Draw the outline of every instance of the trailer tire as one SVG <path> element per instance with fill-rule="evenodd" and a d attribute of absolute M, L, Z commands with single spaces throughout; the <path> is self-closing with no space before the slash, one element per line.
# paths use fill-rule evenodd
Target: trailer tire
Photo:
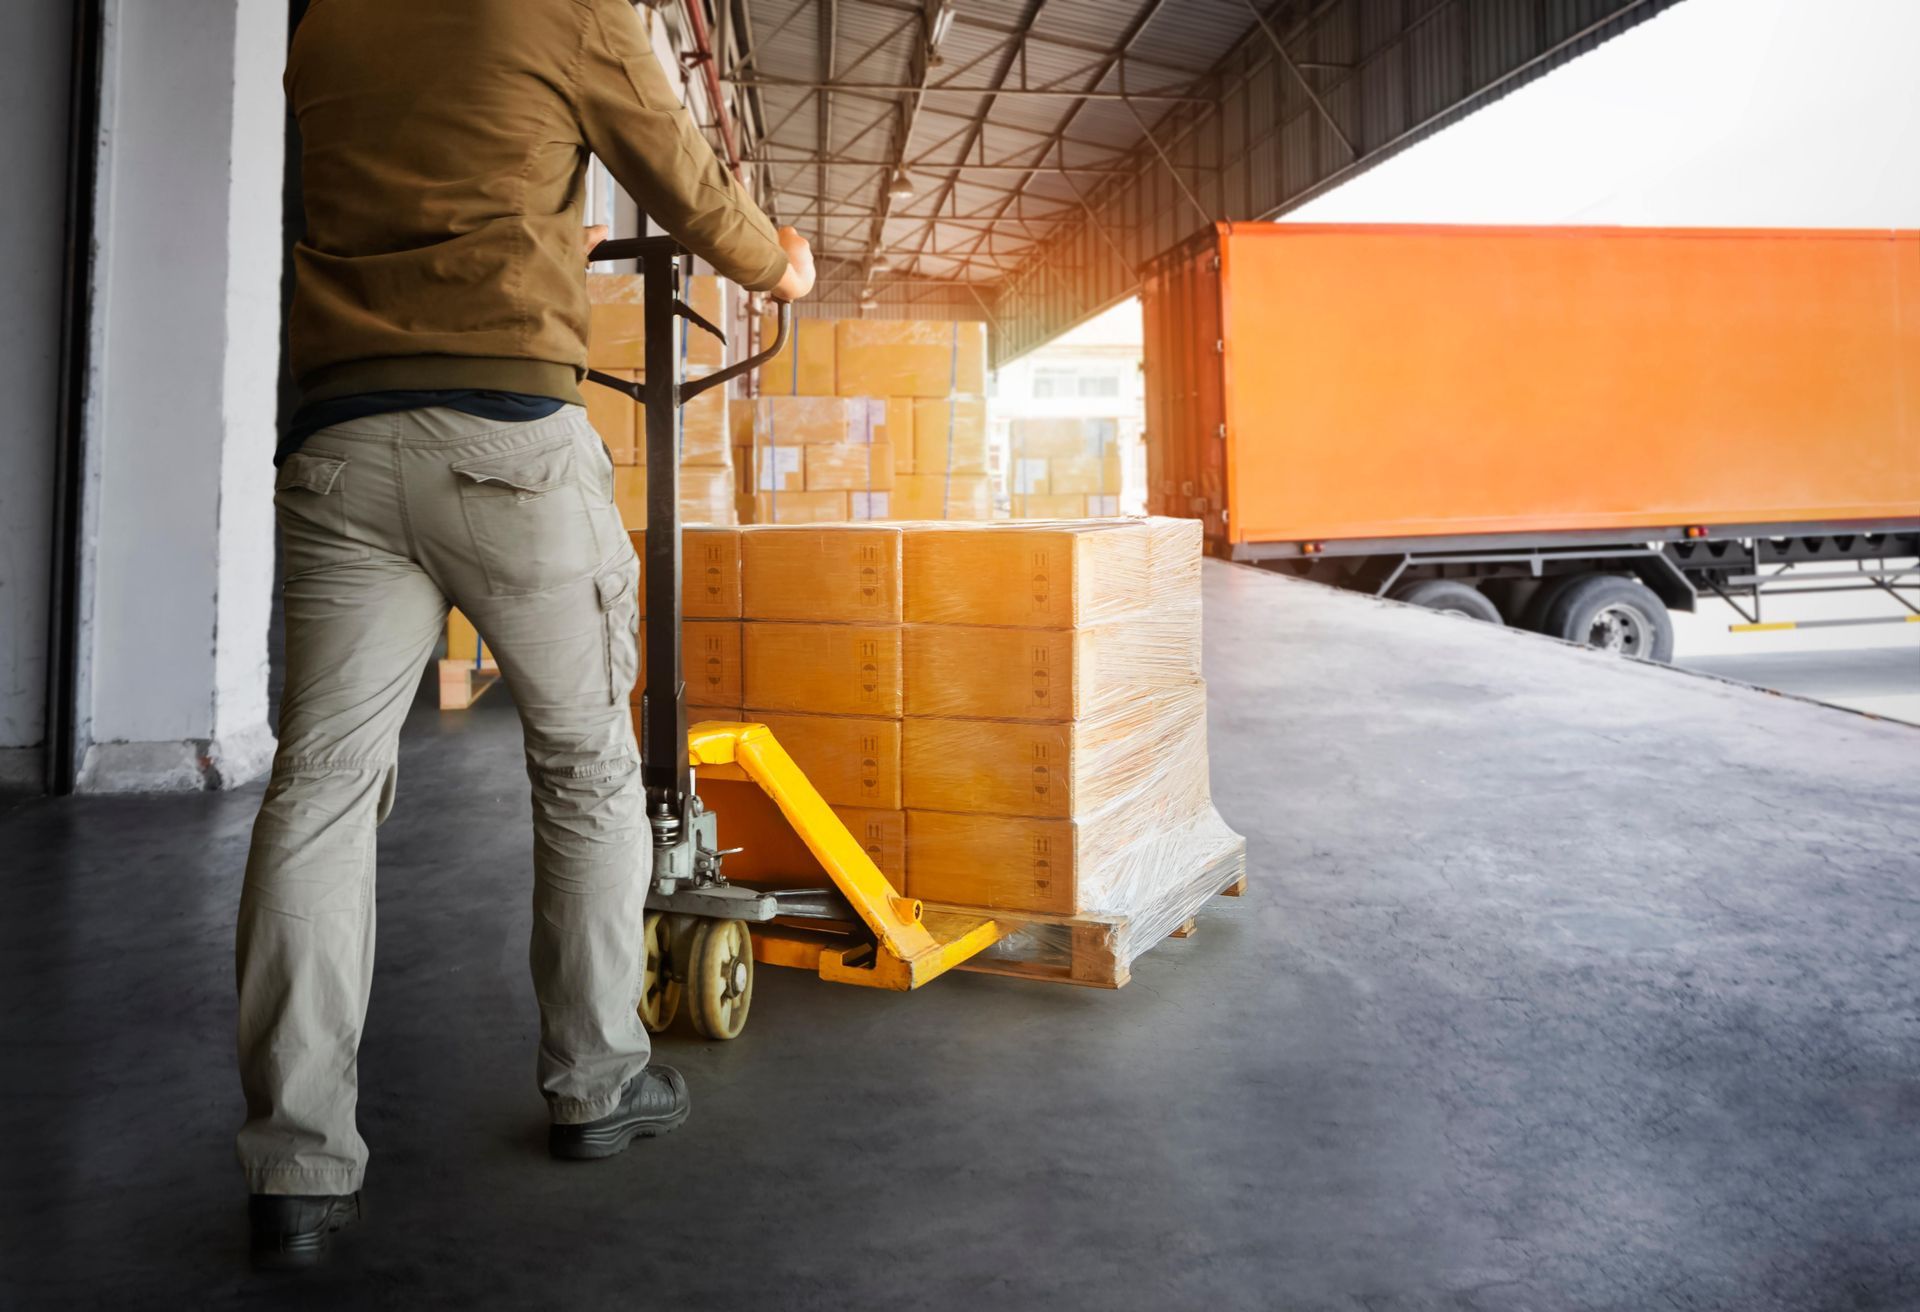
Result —
<path fill-rule="evenodd" d="M 1594 574 L 1582 577 L 1558 594 L 1547 611 L 1542 632 L 1574 643 L 1658 663 L 1671 661 L 1674 639 L 1673 623 L 1664 602 L 1649 588 L 1637 580 L 1618 575 Z"/>
<path fill-rule="evenodd" d="M 1552 630 L 1548 627 L 1550 613 L 1570 588 L 1586 580 L 1603 576 L 1594 571 L 1551 576 L 1541 583 L 1528 601 L 1518 626 L 1533 632 L 1551 634 Z"/>
<path fill-rule="evenodd" d="M 1492 601 L 1470 583 L 1452 579 L 1426 579 L 1407 584 L 1394 590 L 1389 598 L 1403 603 L 1501 625 L 1503 620 L 1499 610 Z"/>

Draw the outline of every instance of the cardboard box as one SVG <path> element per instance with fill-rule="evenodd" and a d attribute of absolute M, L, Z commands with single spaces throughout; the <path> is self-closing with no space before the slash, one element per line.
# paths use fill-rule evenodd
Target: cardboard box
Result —
<path fill-rule="evenodd" d="M 1010 472 L 1010 492 L 1017 499 L 1033 495 L 1045 495 L 1051 490 L 1049 484 L 1049 463 L 1046 459 L 1016 458 L 1011 459 Z M 1016 511 L 1020 509 L 1016 499 Z"/>
<path fill-rule="evenodd" d="M 821 319 L 795 318 L 789 342 L 779 354 L 762 366 L 759 373 L 761 395 L 812 396 L 836 396 L 836 335 L 834 321 Z M 763 347 L 773 341 L 776 328 L 774 316 L 770 314 L 763 318 L 760 341 Z"/>
<path fill-rule="evenodd" d="M 1144 519 L 1076 524 L 1008 524 L 977 528 L 933 529 L 908 533 L 903 547 L 906 582 L 905 620 L 912 623 L 1028 626 L 1051 628 L 1083 627 L 1146 611 L 1148 603 L 1151 531 Z"/>
<path fill-rule="evenodd" d="M 895 476 L 891 447 L 884 443 L 836 443 L 805 446 L 804 469 L 805 485 L 808 490 L 824 491 L 839 490 L 854 491 L 891 490 Z"/>
<path fill-rule="evenodd" d="M 979 397 L 960 397 L 949 400 L 925 400 L 917 402 L 914 410 L 915 472 L 924 475 L 947 473 L 983 476 L 987 471 L 986 408 L 984 399 Z"/>
<path fill-rule="evenodd" d="M 808 448 L 796 445 L 761 446 L 756 450 L 754 484 L 757 492 L 798 492 L 806 490 L 805 471 L 806 467 L 805 454 Z"/>
<path fill-rule="evenodd" d="M 679 512 L 682 525 L 702 524 L 729 525 L 735 522 L 734 498 L 736 489 L 731 467 L 716 468 L 703 466 L 684 465 L 679 468 Z"/>
<path fill-rule="evenodd" d="M 1079 719 L 1114 706 L 1116 702 L 1192 682 L 1199 677 L 1199 643 L 1196 628 L 1177 621 L 1128 619 L 1087 629 L 1027 629 L 948 625 L 907 625 L 904 630 L 904 705 L 909 716 L 1063 722 Z"/>
<path fill-rule="evenodd" d="M 763 394 L 753 400 L 753 441 L 757 448 L 798 446 L 813 443 L 834 443 L 865 440 L 867 413 L 863 404 L 857 408 L 848 398 Z"/>
<path fill-rule="evenodd" d="M 680 460 L 683 465 L 731 467 L 730 435 L 728 425 L 729 406 L 725 385 L 712 388 L 696 397 L 682 408 Z"/>
<path fill-rule="evenodd" d="M 616 465 L 614 472 L 614 499 L 623 523 L 629 530 L 644 529 L 647 522 L 646 500 L 647 496 L 647 472 L 644 464 Z"/>
<path fill-rule="evenodd" d="M 687 619 L 737 619 L 741 617 L 740 529 L 729 526 L 682 527 L 681 540 L 682 583 L 682 616 Z M 629 534 L 640 565 L 641 592 L 643 612 L 645 607 L 645 544 L 643 531 Z"/>
<path fill-rule="evenodd" d="M 953 519 L 986 520 L 992 517 L 991 487 L 986 476 L 918 474 L 896 476 L 892 497 L 893 518 L 900 520 L 930 520 Z"/>
<path fill-rule="evenodd" d="M 1094 456 L 1079 455 L 1068 457 L 1057 457 L 1050 460 L 1049 489 L 1054 494 L 1095 495 L 1104 491 L 1102 484 L 1102 462 Z"/>
<path fill-rule="evenodd" d="M 675 319 L 681 335 L 682 360 L 688 371 L 717 369 L 725 364 L 725 346 L 721 339 L 684 319 Z M 685 280 L 683 296 L 688 306 L 722 331 L 727 332 L 724 281 L 715 275 L 693 275 Z"/>
<path fill-rule="evenodd" d="M 901 628 L 894 626 L 812 623 L 755 622 L 744 625 L 744 706 L 754 710 L 861 716 L 897 716 L 902 712 Z"/>
<path fill-rule="evenodd" d="M 846 522 L 849 517 L 848 493 L 843 492 L 780 491 L 756 493 L 754 524 L 813 524 Z"/>
<path fill-rule="evenodd" d="M 1086 498 L 1087 514 L 1091 517 L 1117 517 L 1120 513 L 1120 498 L 1116 495 L 1103 495 Z"/>
<path fill-rule="evenodd" d="M 580 391 L 585 402 L 588 420 L 609 450 L 610 455 L 616 465 L 639 464 L 638 435 L 638 416 L 641 408 L 633 399 L 606 386 L 582 380 Z M 632 370 L 609 370 L 617 376 L 631 380 L 636 376 Z"/>
<path fill-rule="evenodd" d="M 697 788 L 702 802 L 716 813 L 718 837 L 723 848 L 739 847 L 743 850 L 724 858 L 722 868 L 728 879 L 763 888 L 832 888 L 831 879 L 772 800 L 756 783 L 750 781 L 700 780 Z M 832 810 L 896 891 L 905 889 L 905 814 L 897 810 L 836 806 Z"/>
<path fill-rule="evenodd" d="M 978 907 L 1069 914 L 1081 910 L 1077 889 L 1078 865 L 1092 855 L 1079 824 L 1071 820 L 956 814 L 910 810 L 907 814 L 907 895 L 925 901 Z"/>
<path fill-rule="evenodd" d="M 758 526 L 742 531 L 742 616 L 749 619 L 896 625 L 902 618 L 902 531 L 876 525 L 853 527 Z"/>
<path fill-rule="evenodd" d="M 891 519 L 891 494 L 887 491 L 856 491 L 848 494 L 849 502 L 848 519 L 855 521 L 883 521 Z"/>
<path fill-rule="evenodd" d="M 898 719 L 757 712 L 753 716 L 772 730 L 776 738 L 827 802 L 837 805 L 898 809 L 902 804 L 902 723 Z"/>
<path fill-rule="evenodd" d="M 608 371 L 645 370 L 643 305 L 644 279 L 633 274 L 594 274 L 585 278 L 589 306 L 588 337 L 588 362 L 590 367 Z"/>
<path fill-rule="evenodd" d="M 884 405 L 884 421 L 873 430 L 873 441 L 888 443 L 893 453 L 895 473 L 914 473 L 913 425 L 915 400 L 910 397 L 894 396 L 886 399 Z"/>
<path fill-rule="evenodd" d="M 1206 713 L 1204 684 L 1198 682 L 1129 699 L 1104 712 L 1068 724 L 908 717 L 901 725 L 902 804 L 916 810 L 1071 818 L 1098 812 L 1130 793 L 1147 788 L 1163 793 L 1191 787 L 1193 774 L 1206 780 Z"/>
<path fill-rule="evenodd" d="M 896 320 L 856 319 L 839 321 L 836 326 L 837 382 L 841 395 L 943 397 L 957 394 L 980 395 L 986 390 L 986 325 L 979 321 Z"/>
<path fill-rule="evenodd" d="M 682 626 L 682 677 L 686 686 L 689 705 L 736 706 L 741 705 L 742 669 L 742 640 L 740 622 L 726 620 L 684 620 Z M 637 705 L 644 690 L 646 671 L 646 656 L 643 624 L 642 631 L 640 674 L 629 697 Z"/>
<path fill-rule="evenodd" d="M 1043 418 L 1015 418 L 1009 424 L 1009 444 L 1015 458 L 1045 460 L 1087 454 L 1089 437 L 1084 421 L 1075 417 L 1047 417 Z"/>
<path fill-rule="evenodd" d="M 1077 519 L 1087 517 L 1087 498 L 1080 495 L 1034 494 L 1014 498 L 1013 511 L 1016 518 L 1038 520 Z"/>

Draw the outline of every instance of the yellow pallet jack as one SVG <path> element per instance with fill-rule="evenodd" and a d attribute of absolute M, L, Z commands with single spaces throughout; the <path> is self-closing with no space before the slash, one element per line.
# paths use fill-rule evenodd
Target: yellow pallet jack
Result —
<path fill-rule="evenodd" d="M 679 293 L 688 255 L 669 237 L 644 237 L 606 241 L 592 251 L 591 260 L 638 260 L 643 277 L 644 381 L 636 382 L 589 370 L 588 381 L 615 389 L 643 405 L 648 479 L 644 560 L 646 669 L 641 716 L 642 774 L 652 840 L 640 1017 L 654 1031 L 672 1023 L 684 993 L 696 1031 L 712 1039 L 732 1039 L 742 1031 L 750 1010 L 755 962 L 817 971 L 821 979 L 893 990 L 914 989 L 984 950 L 1019 926 L 988 916 L 956 912 L 926 913 L 918 901 L 898 893 L 764 724 L 704 722 L 688 727 L 681 655 L 682 589 L 678 459 L 682 405 L 759 367 L 783 349 L 791 328 L 791 306 L 779 304 L 775 339 L 767 349 L 700 379 L 682 379 L 675 317 L 725 340 L 725 333 L 689 307 Z M 832 887 L 770 890 L 728 882 L 715 813 L 703 805 L 697 789 L 701 779 L 749 781 L 763 789 L 830 879 Z"/>

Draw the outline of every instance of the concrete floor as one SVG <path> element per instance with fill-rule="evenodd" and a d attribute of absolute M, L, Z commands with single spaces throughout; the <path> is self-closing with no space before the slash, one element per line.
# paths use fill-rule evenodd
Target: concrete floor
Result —
<path fill-rule="evenodd" d="M 1899 647 L 1847 648 L 1813 651 L 1699 655 L 1675 661 L 1685 668 L 1920 726 L 1920 645 Z"/>
<path fill-rule="evenodd" d="M 529 840 L 512 710 L 498 694 L 464 716 L 416 708 L 404 750 L 400 807 L 383 834 L 378 983 L 362 1065 L 371 1223 L 299 1289 L 302 1305 L 1128 1309 L 1896 1308 L 1920 1306 L 1920 731 L 1231 567 L 1208 566 L 1215 792 L 1250 844 L 1250 896 L 1210 907 L 1196 937 L 1155 948 L 1117 994 L 961 975 L 897 997 L 765 969 L 748 1034 L 729 1046 L 670 1034 L 659 1051 L 690 1073 L 696 1112 L 685 1130 L 609 1163 L 561 1166 L 545 1159 L 525 958 Z M 221 1307 L 293 1288 L 246 1272 L 242 1189 L 229 1148 L 241 1107 L 231 1068 L 231 922 L 256 788 L 234 795 L 25 803 L 0 816 L 5 1171 L 0 1172 L 0 1304 Z"/>

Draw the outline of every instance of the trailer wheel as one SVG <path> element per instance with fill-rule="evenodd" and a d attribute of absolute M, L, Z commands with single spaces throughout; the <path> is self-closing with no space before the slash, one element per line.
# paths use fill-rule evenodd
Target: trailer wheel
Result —
<path fill-rule="evenodd" d="M 1673 624 L 1664 602 L 1641 582 L 1621 576 L 1597 574 L 1583 577 L 1558 595 L 1547 613 L 1543 631 L 1552 636 L 1598 649 L 1663 664 L 1671 659 L 1674 639 Z"/>
<path fill-rule="evenodd" d="M 1536 633 L 1553 633 L 1548 624 L 1553 609 L 1570 588 L 1586 580 L 1602 576 L 1594 572 L 1550 576 L 1535 589 L 1516 625 Z"/>
<path fill-rule="evenodd" d="M 1452 579 L 1428 579 L 1414 582 L 1395 589 L 1389 599 L 1446 613 L 1456 614 L 1500 625 L 1504 622 L 1499 611 L 1492 601 L 1471 584 Z"/>

